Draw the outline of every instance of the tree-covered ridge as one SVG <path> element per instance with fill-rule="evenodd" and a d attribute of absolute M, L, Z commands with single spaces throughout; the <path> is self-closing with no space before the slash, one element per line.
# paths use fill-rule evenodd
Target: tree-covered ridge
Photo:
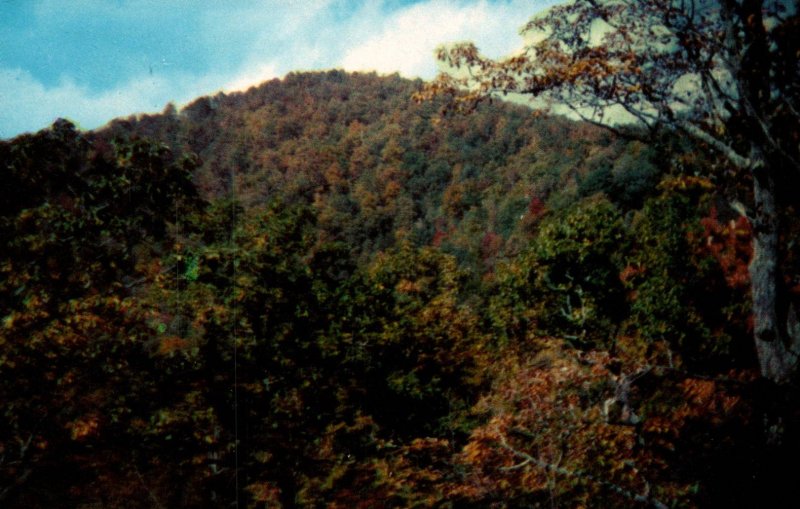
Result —
<path fill-rule="evenodd" d="M 202 161 L 194 180 L 205 197 L 221 197 L 233 192 L 244 207 L 262 206 L 277 196 L 288 202 L 312 204 L 326 240 L 344 242 L 365 259 L 407 237 L 416 246 L 436 244 L 473 266 L 491 267 L 499 254 L 518 251 L 547 206 L 561 208 L 578 197 L 605 191 L 622 206 L 639 205 L 648 193 L 652 193 L 666 165 L 655 148 L 619 140 L 601 130 L 559 119 L 535 119 L 528 108 L 503 104 L 488 107 L 471 117 L 441 117 L 441 103 L 416 103 L 410 98 L 423 84 L 393 77 L 335 72 L 289 75 L 285 80 L 268 82 L 247 92 L 198 99 L 179 113 L 170 108 L 162 114 L 116 121 L 99 135 L 128 137 L 132 134 L 154 138 L 170 145 L 173 150 L 197 153 Z"/>
<path fill-rule="evenodd" d="M 41 132 L 0 143 L 4 187 L 0 199 L 0 502 L 5 507 L 304 507 L 698 507 L 763 505 L 795 489 L 784 466 L 797 449 L 797 397 L 791 387 L 774 388 L 758 377 L 747 298 L 751 227 L 720 198 L 719 188 L 732 185 L 709 159 L 683 140 L 665 137 L 654 143 L 628 142 L 586 124 L 531 116 L 529 109 L 501 104 L 483 105 L 474 116 L 441 116 L 441 103 L 413 103 L 420 82 L 332 72 L 291 75 L 240 94 L 200 99 L 182 110 L 118 121 L 98 132 L 82 133 L 64 120 Z"/>

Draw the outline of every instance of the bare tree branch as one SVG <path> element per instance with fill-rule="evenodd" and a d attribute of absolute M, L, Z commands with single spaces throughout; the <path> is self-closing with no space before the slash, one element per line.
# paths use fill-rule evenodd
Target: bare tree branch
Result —
<path fill-rule="evenodd" d="M 708 133 L 693 123 L 686 121 L 680 121 L 676 123 L 679 128 L 694 138 L 707 144 L 720 153 L 738 168 L 752 171 L 757 169 L 765 164 L 762 160 L 754 161 L 737 153 L 734 149 L 717 138 Z"/>
<path fill-rule="evenodd" d="M 604 487 L 628 499 L 638 503 L 642 503 L 653 507 L 656 509 L 669 509 L 669 506 L 657 499 L 652 497 L 647 493 L 636 493 L 614 483 L 599 478 L 594 475 L 587 472 L 575 470 L 570 470 L 545 461 L 535 457 L 527 453 L 516 449 L 509 445 L 502 432 L 500 435 L 500 446 L 515 456 L 524 461 L 511 467 L 505 467 L 506 470 L 519 469 L 531 464 L 535 465 L 543 470 L 564 476 L 586 480 Z"/>

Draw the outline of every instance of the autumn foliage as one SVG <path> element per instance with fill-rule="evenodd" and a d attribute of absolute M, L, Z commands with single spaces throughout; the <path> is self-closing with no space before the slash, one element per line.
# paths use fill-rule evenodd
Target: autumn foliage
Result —
<path fill-rule="evenodd" d="M 533 116 L 519 105 L 483 105 L 470 117 L 438 115 L 442 104 L 413 102 L 419 81 L 337 72 L 290 75 L 241 93 L 199 99 L 182 110 L 121 119 L 96 132 L 81 132 L 68 122 L 0 143 L 0 271 L 0 501 L 3 507 L 193 508 L 229 506 L 252 507 L 684 507 L 757 506 L 794 489 L 781 465 L 797 451 L 797 396 L 789 386 L 777 389 L 759 378 L 751 343 L 747 299 L 751 225 L 720 198 L 716 179 L 699 179 L 677 160 L 712 165 L 691 144 L 630 142 L 584 123 Z"/>

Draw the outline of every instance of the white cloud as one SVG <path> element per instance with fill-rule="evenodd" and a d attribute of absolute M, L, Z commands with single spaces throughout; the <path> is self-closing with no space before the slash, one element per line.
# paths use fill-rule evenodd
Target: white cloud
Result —
<path fill-rule="evenodd" d="M 84 129 L 93 129 L 103 125 L 113 118 L 122 117 L 141 112 L 160 112 L 168 102 L 182 103 L 192 99 L 204 91 L 219 90 L 221 77 L 198 78 L 189 76 L 170 77 L 152 76 L 133 78 L 112 90 L 100 92 L 93 92 L 67 78 L 63 79 L 55 87 L 46 87 L 26 71 L 18 69 L 0 69 L 0 103 L 13 106 L 0 109 L 0 138 L 10 137 L 22 132 L 34 131 L 49 126 L 57 117 L 68 118 Z"/>
<path fill-rule="evenodd" d="M 223 85 L 222 89 L 227 92 L 238 91 L 244 91 L 253 86 L 274 78 L 279 77 L 278 66 L 273 62 L 264 62 L 248 66 L 236 76 Z"/>
<path fill-rule="evenodd" d="M 228 92 L 244 90 L 255 84 L 280 76 L 276 64 L 269 62 L 242 66 L 238 72 L 232 75 L 213 73 L 203 76 L 184 74 L 134 76 L 113 89 L 97 92 L 78 84 L 69 77 L 62 78 L 56 86 L 45 86 L 27 71 L 19 69 L 0 68 L 0 128 L 0 138 L 8 138 L 20 133 L 34 131 L 47 127 L 57 118 L 67 118 L 79 125 L 82 129 L 96 129 L 114 118 L 128 116 L 132 114 L 160 112 L 168 102 L 172 102 L 180 106 L 202 95 L 213 94 L 221 90 Z"/>
<path fill-rule="evenodd" d="M 125 115 L 143 108 L 158 109 L 159 98 L 163 96 L 168 85 L 164 80 L 155 79 L 144 82 L 130 83 L 113 91 L 95 94 L 67 79 L 63 80 L 55 87 L 45 87 L 26 71 L 18 69 L 0 69 L 0 99 L 5 104 L 14 106 L 0 110 L 0 137 L 7 137 L 21 132 L 37 130 L 49 125 L 58 117 L 68 118 L 78 123 L 84 128 L 96 128 L 115 116 Z"/>
<path fill-rule="evenodd" d="M 347 50 L 340 63 L 346 70 L 373 70 L 383 73 L 400 72 L 403 76 L 430 78 L 436 73 L 437 68 L 434 56 L 435 48 L 443 43 L 467 40 L 473 41 L 488 56 L 497 57 L 509 54 L 520 47 L 523 42 L 517 31 L 529 18 L 537 7 L 530 2 L 516 1 L 508 3 L 492 3 L 482 1 L 475 4 L 461 5 L 442 0 L 430 0 L 397 12 L 394 16 L 382 21 L 380 31 L 361 43 Z"/>

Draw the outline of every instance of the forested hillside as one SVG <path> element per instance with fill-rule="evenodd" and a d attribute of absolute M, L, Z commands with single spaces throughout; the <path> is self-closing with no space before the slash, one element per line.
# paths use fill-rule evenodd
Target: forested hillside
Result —
<path fill-rule="evenodd" d="M 245 93 L 202 98 L 187 106 L 180 114 L 168 107 L 164 114 L 116 121 L 101 134 L 106 138 L 140 136 L 159 140 L 177 153 L 192 152 L 202 159 L 194 181 L 203 196 L 210 199 L 232 195 L 248 210 L 277 200 L 307 204 L 314 209 L 323 241 L 342 241 L 363 260 L 404 238 L 416 245 L 438 244 L 464 262 L 478 268 L 480 257 L 490 264 L 500 251 L 520 249 L 547 205 L 562 208 L 577 198 L 607 189 L 615 202 L 626 207 L 640 204 L 657 186 L 660 172 L 657 149 L 616 140 L 603 130 L 556 119 L 536 120 L 528 108 L 505 105 L 483 109 L 479 115 L 441 118 L 439 104 L 411 102 L 410 95 L 421 87 L 421 82 L 333 71 L 328 73 L 290 75 L 282 82 L 275 80 Z"/>
<path fill-rule="evenodd" d="M 441 100 L 416 102 L 422 83 L 399 78 L 333 72 L 294 74 L 239 93 L 200 98 L 179 111 L 170 104 L 162 114 L 118 119 L 99 131 L 83 132 L 64 119 L 43 131 L 0 142 L 0 487 L 0 505 L 13 508 L 386 507 L 766 507 L 797 491 L 790 466 L 798 451 L 799 400 L 794 383 L 778 386 L 759 377 L 752 336 L 748 270 L 753 228 L 728 197 L 748 198 L 741 178 L 688 140 L 667 134 L 648 143 L 627 140 L 604 129 L 501 102 L 482 104 L 471 115 L 445 114 Z M 788 249 L 782 261 L 787 274 L 798 274 L 797 261 Z M 800 299 L 797 284 L 786 298 Z"/>

